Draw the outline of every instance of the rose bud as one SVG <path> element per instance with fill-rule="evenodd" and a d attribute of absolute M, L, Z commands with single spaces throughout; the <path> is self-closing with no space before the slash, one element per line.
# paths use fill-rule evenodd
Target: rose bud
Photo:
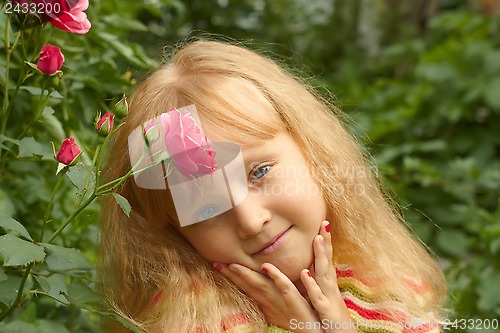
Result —
<path fill-rule="evenodd" d="M 37 69 L 44 74 L 51 76 L 56 74 L 61 68 L 64 61 L 65 60 L 60 48 L 54 45 L 46 44 L 42 48 L 39 59 L 37 63 Z"/>
<path fill-rule="evenodd" d="M 115 115 L 111 114 L 110 112 L 106 112 L 101 118 L 97 120 L 96 125 L 97 132 L 102 136 L 107 136 L 112 130 L 114 126 L 114 119 Z"/>
<path fill-rule="evenodd" d="M 148 146 L 154 143 L 159 139 L 160 135 L 159 129 L 157 125 L 157 118 L 154 118 L 145 126 L 143 131 L 144 137 Z"/>
<path fill-rule="evenodd" d="M 67 166 L 75 165 L 78 157 L 81 153 L 80 147 L 75 143 L 74 138 L 71 137 L 64 140 L 59 150 L 56 154 L 56 159 L 61 163 Z"/>
<path fill-rule="evenodd" d="M 120 118 L 121 118 L 125 117 L 128 113 L 129 107 L 127 99 L 125 95 L 123 95 L 122 99 L 116 103 L 112 112 L 113 112 L 113 114 Z"/>

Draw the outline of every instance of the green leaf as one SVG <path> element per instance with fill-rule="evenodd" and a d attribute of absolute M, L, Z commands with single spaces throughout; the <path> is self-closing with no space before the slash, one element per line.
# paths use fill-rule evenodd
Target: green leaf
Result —
<path fill-rule="evenodd" d="M 47 292 L 50 291 L 50 285 L 46 278 L 42 276 L 34 276 L 34 278 L 39 284 L 42 289 L 42 290 Z"/>
<path fill-rule="evenodd" d="M 0 149 L 9 150 L 7 151 L 12 151 L 10 148 L 3 144 L 5 142 L 10 142 L 14 144 L 19 145 L 19 143 L 20 141 L 16 139 L 10 138 L 8 136 L 1 134 L 0 135 Z"/>
<path fill-rule="evenodd" d="M 130 330 L 135 333 L 145 333 L 137 327 L 132 323 L 118 315 L 114 313 L 106 311 L 99 311 L 99 313 L 103 316 L 114 319 L 126 328 Z"/>
<path fill-rule="evenodd" d="M 16 209 L 12 201 L 7 193 L 1 188 L 0 189 L 0 212 L 2 212 L 2 215 L 7 216 L 11 216 L 15 215 Z"/>
<path fill-rule="evenodd" d="M 500 283 L 500 272 L 494 271 L 486 271 L 480 275 L 480 282 L 477 286 L 476 290 L 480 297 L 478 304 L 479 308 L 488 311 L 493 310 L 499 306 L 500 306 L 500 299 L 497 293 L 491 291 L 497 290 Z"/>
<path fill-rule="evenodd" d="M 8 234 L 0 237 L 0 255 L 4 261 L 3 266 L 16 266 L 25 265 L 31 262 L 36 261 L 43 261 L 45 255 L 44 248 L 40 246 L 24 240 L 18 238 L 12 235 Z"/>
<path fill-rule="evenodd" d="M 44 112 L 41 118 L 43 124 L 48 133 L 58 142 L 62 142 L 66 137 L 66 135 L 63 127 L 59 119 L 52 114 L 48 114 Z M 48 107 L 44 108 L 48 110 Z M 52 112 L 53 114 L 53 109 Z"/>
<path fill-rule="evenodd" d="M 493 255 L 497 255 L 497 253 L 500 253 L 500 238 L 496 238 L 491 241 L 489 245 L 490 253 Z"/>
<path fill-rule="evenodd" d="M 36 141 L 35 139 L 31 137 L 26 137 L 28 138 L 22 138 L 20 142 L 19 143 L 19 157 L 23 158 L 24 157 L 30 157 L 34 155 L 38 155 L 43 157 L 48 155 L 46 150 L 41 143 L 37 142 Z"/>
<path fill-rule="evenodd" d="M 131 207 L 127 199 L 120 195 L 116 193 L 112 193 L 115 199 L 124 212 L 128 217 L 130 216 L 131 208 Z"/>
<path fill-rule="evenodd" d="M 19 145 L 19 143 L 20 141 L 16 139 L 12 138 L 9 137 L 2 134 L 0 134 L 0 142 L 7 142 L 5 141 L 13 143 L 17 145 Z"/>
<path fill-rule="evenodd" d="M 60 272 L 76 270 L 87 270 L 91 269 L 91 265 L 87 258 L 75 249 L 73 248 L 66 248 L 61 246 L 50 244 L 40 243 L 40 245 L 44 247 L 48 250 L 48 254 L 46 258 L 46 262 L 50 271 Z"/>
<path fill-rule="evenodd" d="M 490 106 L 495 109 L 500 110 L 500 78 L 497 77 L 487 84 L 484 91 L 484 97 L 489 106 Z"/>
<path fill-rule="evenodd" d="M 8 137 L 2 134 L 0 134 L 0 149 L 3 149 L 8 151 L 12 151 L 10 148 L 3 144 L 3 142 L 10 142 L 14 144 L 19 145 L 20 141 L 16 139 Z"/>
<path fill-rule="evenodd" d="M 17 296 L 17 292 L 19 288 L 22 278 L 17 276 L 8 276 L 7 280 L 1 281 L 0 282 L 0 303 L 2 303 L 6 305 L 10 305 L 16 298 Z"/>
<path fill-rule="evenodd" d="M 36 321 L 37 313 L 37 306 L 34 302 L 30 302 L 22 306 L 22 311 L 19 317 L 17 317 L 18 320 L 26 322 L 33 323 Z"/>
<path fill-rule="evenodd" d="M 11 149 L 2 143 L 0 141 L 0 149 L 3 150 L 10 151 L 8 152 L 12 151 Z"/>
<path fill-rule="evenodd" d="M 7 276 L 3 267 L 0 267 L 0 282 L 7 280 L 8 276 Z"/>
<path fill-rule="evenodd" d="M 38 332 L 35 326 L 26 322 L 22 321 L 13 321 L 2 327 L 0 327 L 0 332 L 3 333 L 38 333 Z"/>
<path fill-rule="evenodd" d="M 116 28 L 125 29 L 129 31 L 146 31 L 149 29 L 144 24 L 139 21 L 124 17 L 123 15 L 113 14 L 111 15 L 106 16 L 101 20 L 106 23 L 111 25 Z"/>
<path fill-rule="evenodd" d="M 77 167 L 70 168 L 68 172 L 66 174 L 67 176 L 75 187 L 77 188 L 79 192 L 83 190 L 84 188 L 86 179 L 88 175 L 88 171 L 87 167 L 80 165 L 75 166 Z M 95 180 L 95 176 L 93 173 L 90 178 L 88 191 L 90 191 L 92 186 L 94 186 Z"/>
<path fill-rule="evenodd" d="M 70 333 L 70 332 L 66 327 L 59 323 L 55 321 L 49 320 L 41 319 L 36 321 L 37 327 L 37 333 Z"/>
<path fill-rule="evenodd" d="M 42 95 L 42 91 L 41 88 L 28 86 L 21 86 L 20 89 L 27 91 L 33 95 L 38 96 Z M 59 92 L 54 90 L 50 95 L 50 97 L 60 99 L 64 98 L 63 97 Z M 45 91 L 44 92 L 45 97 L 47 93 L 46 91 Z"/>
<path fill-rule="evenodd" d="M 36 64 L 26 61 L 24 63 L 28 66 L 32 68 L 33 70 L 38 71 L 39 71 L 39 70 Z"/>
<path fill-rule="evenodd" d="M 459 257 L 464 257 L 468 252 L 468 240 L 466 235 L 461 231 L 451 229 L 453 230 L 445 230 L 438 232 L 437 236 L 436 241 L 437 246 L 444 252 L 452 256 Z"/>
<path fill-rule="evenodd" d="M 68 300 L 72 303 L 80 307 L 87 305 L 94 305 L 100 302 L 101 298 L 91 289 L 84 283 L 80 280 L 76 280 L 71 283 L 68 287 L 68 291 L 65 295 Z"/>
<path fill-rule="evenodd" d="M 67 303 L 67 299 L 63 295 L 67 293 L 66 275 L 60 274 L 53 274 L 45 279 L 44 284 L 46 285 L 42 285 L 45 289 L 48 282 L 49 288 L 46 292 L 56 299 L 63 303 Z"/>
<path fill-rule="evenodd" d="M 33 240 L 32 239 L 29 233 L 21 223 L 7 216 L 1 215 L 0 216 L 0 227 L 1 227 L 8 231 L 12 231 L 15 233 L 20 235 L 25 238 L 29 240 Z"/>
<path fill-rule="evenodd" d="M 103 42 L 113 49 L 124 58 L 133 65 L 145 69 L 149 67 L 147 63 L 145 63 L 139 59 L 136 55 L 134 51 L 128 44 L 122 43 L 116 35 L 104 32 L 96 32 L 97 36 L 102 39 Z"/>

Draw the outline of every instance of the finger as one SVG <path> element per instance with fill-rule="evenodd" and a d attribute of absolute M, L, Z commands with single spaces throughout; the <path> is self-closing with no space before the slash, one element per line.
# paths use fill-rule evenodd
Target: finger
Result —
<path fill-rule="evenodd" d="M 323 292 L 321 288 L 316 281 L 312 276 L 308 270 L 304 269 L 300 275 L 301 280 L 305 287 L 311 302 L 314 307 L 319 314 L 323 318 L 331 315 L 332 310 L 335 303 L 326 296 Z"/>
<path fill-rule="evenodd" d="M 226 277 L 230 280 L 236 285 L 242 289 L 246 292 L 247 292 L 251 289 L 250 287 L 245 281 L 242 277 L 240 277 L 234 269 L 232 270 L 229 269 L 228 265 L 224 264 L 214 263 L 213 266 L 216 270 L 220 272 Z"/>
<path fill-rule="evenodd" d="M 320 235 L 322 235 L 325 241 L 325 245 L 327 256 L 331 260 L 333 261 L 333 253 L 332 242 L 331 229 L 330 231 L 331 224 L 327 221 L 323 221 L 322 226 L 320 230 Z"/>
<path fill-rule="evenodd" d="M 321 289 L 324 295 L 330 298 L 333 298 L 335 294 L 335 288 L 337 288 L 336 276 L 332 261 L 327 254 L 325 240 L 321 235 L 315 236 L 314 243 L 315 267 L 315 275 L 313 275 L 315 280 Z"/>
<path fill-rule="evenodd" d="M 312 309 L 307 301 L 300 293 L 297 288 L 287 276 L 283 273 L 275 266 L 268 263 L 262 265 L 263 271 L 267 272 L 267 274 L 272 280 L 280 292 L 287 305 L 289 309 L 297 313 L 303 313 L 306 311 L 311 313 Z"/>
<path fill-rule="evenodd" d="M 241 287 L 249 293 L 253 295 L 256 294 L 267 296 L 272 293 L 273 286 L 271 281 L 267 277 L 262 274 L 242 265 L 236 264 L 229 264 L 227 269 L 224 273 L 236 284 Z"/>
<path fill-rule="evenodd" d="M 315 277 L 318 275 L 326 275 L 330 267 L 330 262 L 326 252 L 325 245 L 325 241 L 322 235 L 318 235 L 313 239 L 314 261 Z"/>

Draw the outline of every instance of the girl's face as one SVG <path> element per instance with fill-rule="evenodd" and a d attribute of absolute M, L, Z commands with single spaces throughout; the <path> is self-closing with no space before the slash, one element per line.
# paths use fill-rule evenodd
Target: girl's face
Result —
<path fill-rule="evenodd" d="M 326 206 L 321 189 L 312 178 L 307 164 L 298 146 L 287 133 L 282 132 L 263 144 L 246 148 L 241 148 L 248 177 L 248 196 L 238 205 L 226 212 L 202 222 L 179 228 L 181 232 L 198 252 L 208 261 L 227 264 L 237 263 L 259 272 L 261 264 L 266 262 L 274 264 L 293 281 L 298 280 L 300 271 L 310 266 L 313 260 L 312 241 L 319 231 L 320 225 L 326 216 Z"/>

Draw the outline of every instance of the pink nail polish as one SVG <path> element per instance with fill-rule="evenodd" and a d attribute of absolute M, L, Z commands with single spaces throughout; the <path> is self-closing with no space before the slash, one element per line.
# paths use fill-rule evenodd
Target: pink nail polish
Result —
<path fill-rule="evenodd" d="M 325 231 L 328 233 L 330 233 L 330 223 L 328 223 L 325 227 Z"/>
<path fill-rule="evenodd" d="M 310 277 L 312 277 L 312 276 L 310 272 L 311 271 L 307 271 L 307 275 Z"/>
<path fill-rule="evenodd" d="M 268 273 L 268 269 L 267 268 L 263 268 L 261 269 L 263 273 L 267 275 Z"/>
<path fill-rule="evenodd" d="M 222 265 L 218 264 L 215 264 L 213 265 L 216 270 L 220 272 L 221 272 L 223 268 L 222 269 Z"/>

